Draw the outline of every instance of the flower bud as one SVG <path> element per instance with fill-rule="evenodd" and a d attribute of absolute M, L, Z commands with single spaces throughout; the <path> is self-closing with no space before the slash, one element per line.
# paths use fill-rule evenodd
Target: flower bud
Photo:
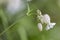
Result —
<path fill-rule="evenodd" d="M 38 23 L 38 27 L 41 32 L 42 30 L 42 24 L 40 23 Z"/>

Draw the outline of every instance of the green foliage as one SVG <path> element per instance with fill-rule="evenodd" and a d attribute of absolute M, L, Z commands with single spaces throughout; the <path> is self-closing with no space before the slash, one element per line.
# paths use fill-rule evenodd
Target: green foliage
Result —
<path fill-rule="evenodd" d="M 60 7 L 58 5 L 58 0 L 33 0 L 30 2 L 28 2 L 28 7 L 26 7 L 30 9 L 27 10 L 27 9 L 21 12 L 19 12 L 13 15 L 11 13 L 11 16 L 8 12 L 8 15 L 3 8 L 0 8 L 0 40 L 60 40 L 60 26 L 59 28 L 60 24 L 59 26 L 60 22 Z M 36 16 L 37 14 L 36 10 L 39 9 L 42 11 L 42 14 L 46 14 L 46 13 L 50 15 L 51 17 L 51 21 L 56 22 L 56 24 L 54 28 L 50 30 L 46 31 L 47 30 L 42 30 L 44 31 L 40 32 L 37 26 L 37 22 L 38 23 Z"/>

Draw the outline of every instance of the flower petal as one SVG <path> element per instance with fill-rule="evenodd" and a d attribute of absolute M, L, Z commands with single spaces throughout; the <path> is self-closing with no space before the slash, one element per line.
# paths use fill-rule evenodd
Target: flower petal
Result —
<path fill-rule="evenodd" d="M 49 24 L 50 22 L 50 16 L 47 14 L 43 15 L 43 17 L 44 23 Z"/>
<path fill-rule="evenodd" d="M 49 24 L 51 29 L 52 28 L 54 27 L 56 23 L 51 23 Z"/>
<path fill-rule="evenodd" d="M 46 29 L 47 30 L 49 30 L 54 27 L 56 23 L 49 23 L 51 24 L 47 24 Z"/>

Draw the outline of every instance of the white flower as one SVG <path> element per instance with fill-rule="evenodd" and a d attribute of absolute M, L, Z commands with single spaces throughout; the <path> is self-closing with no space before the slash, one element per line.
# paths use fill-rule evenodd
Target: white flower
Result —
<path fill-rule="evenodd" d="M 37 10 L 38 16 L 37 14 L 37 18 L 41 21 L 42 25 L 44 22 L 43 16 L 40 10 Z"/>
<path fill-rule="evenodd" d="M 39 16 L 42 16 L 42 14 L 40 10 L 38 8 L 37 12 Z"/>
<path fill-rule="evenodd" d="M 49 24 L 50 22 L 50 16 L 48 14 L 42 15 L 41 11 L 39 10 L 37 10 L 38 15 L 37 16 L 39 19 L 40 21 L 41 19 L 41 23 L 44 23 Z"/>
<path fill-rule="evenodd" d="M 38 15 L 37 16 L 39 20 L 40 20 L 43 25 L 43 23 L 47 24 L 46 29 L 47 30 L 48 30 L 54 27 L 56 23 L 51 23 L 50 18 L 50 16 L 48 14 L 42 15 L 40 10 L 37 10 Z"/>
<path fill-rule="evenodd" d="M 41 32 L 43 28 L 42 29 L 42 24 L 40 23 L 38 23 L 38 27 Z"/>
<path fill-rule="evenodd" d="M 43 15 L 43 21 L 44 23 L 49 24 L 50 22 L 50 16 L 48 14 L 44 14 L 46 15 Z"/>
<path fill-rule="evenodd" d="M 50 16 L 48 14 L 44 14 L 46 15 L 43 15 L 43 19 L 45 24 L 47 24 L 46 29 L 47 30 L 49 30 L 54 27 L 56 23 L 51 23 L 50 20 Z"/>
<path fill-rule="evenodd" d="M 51 24 L 47 24 L 46 29 L 47 30 L 49 30 L 54 27 L 56 23 L 49 23 Z"/>
<path fill-rule="evenodd" d="M 12 12 L 14 12 L 19 9 L 20 5 L 20 0 L 8 0 L 8 2 L 7 9 Z"/>
<path fill-rule="evenodd" d="M 7 9 L 9 12 L 14 13 L 20 10 L 20 11 L 26 7 L 26 6 L 23 0 L 8 0 Z"/>

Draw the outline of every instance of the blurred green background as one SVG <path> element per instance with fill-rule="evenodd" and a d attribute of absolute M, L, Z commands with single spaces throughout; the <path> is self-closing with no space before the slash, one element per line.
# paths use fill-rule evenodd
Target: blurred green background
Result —
<path fill-rule="evenodd" d="M 0 40 L 60 40 L 60 0 L 33 0 L 26 3 L 27 6 L 27 3 L 32 11 L 28 14 L 32 14 L 29 16 L 27 16 L 26 13 L 28 12 L 27 9 L 29 7 L 27 7 L 23 10 L 12 15 L 12 13 L 10 13 L 6 12 L 6 8 L 5 10 L 4 6 L 1 6 L 4 4 L 0 5 Z M 56 24 L 54 28 L 50 30 L 47 31 L 45 30 L 41 31 L 43 32 L 39 31 L 39 30 L 37 26 L 37 22 L 38 24 L 36 16 L 37 12 L 35 11 L 38 9 L 40 9 L 43 15 L 44 14 L 49 14 L 51 18 L 51 22 L 56 22 Z M 27 0 L 23 0 L 25 1 Z M 1 1 L 2 0 L 0 0 L 0 1 Z"/>

